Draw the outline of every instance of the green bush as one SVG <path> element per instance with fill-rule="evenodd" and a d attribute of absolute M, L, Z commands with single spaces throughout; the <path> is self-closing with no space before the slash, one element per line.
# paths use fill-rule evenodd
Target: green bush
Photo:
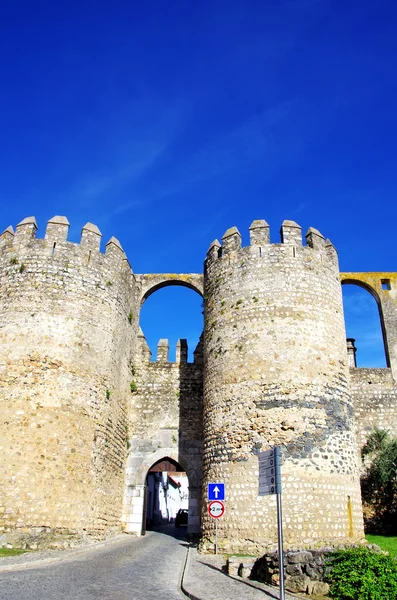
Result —
<path fill-rule="evenodd" d="M 336 551 L 327 561 L 327 572 L 326 579 L 330 586 L 330 596 L 336 600 L 397 600 L 397 562 L 391 557 L 364 547 Z"/>

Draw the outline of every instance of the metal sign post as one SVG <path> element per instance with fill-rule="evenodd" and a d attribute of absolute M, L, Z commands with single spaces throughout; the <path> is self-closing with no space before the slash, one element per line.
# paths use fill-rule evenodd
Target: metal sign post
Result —
<path fill-rule="evenodd" d="M 216 533 L 215 550 L 215 554 L 218 555 L 218 519 L 224 515 L 225 509 L 223 502 L 218 500 L 216 500 L 209 503 L 208 508 L 208 512 L 210 516 L 216 520 Z"/>
<path fill-rule="evenodd" d="M 281 483 L 281 472 L 280 447 L 275 447 L 267 451 L 263 452 L 258 455 L 259 463 L 259 496 L 270 495 L 276 494 L 277 498 L 277 515 L 278 537 L 278 548 L 280 576 L 279 580 L 280 592 L 280 600 L 285 600 L 284 571 L 283 546 L 282 521 Z"/>
<path fill-rule="evenodd" d="M 277 513 L 278 535 L 278 547 L 279 561 L 280 577 L 279 581 L 280 589 L 280 600 L 285 600 L 284 577 L 284 569 L 283 546 L 282 517 L 281 487 L 281 476 L 280 453 L 280 448 L 275 446 L 275 456 L 276 478 Z"/>

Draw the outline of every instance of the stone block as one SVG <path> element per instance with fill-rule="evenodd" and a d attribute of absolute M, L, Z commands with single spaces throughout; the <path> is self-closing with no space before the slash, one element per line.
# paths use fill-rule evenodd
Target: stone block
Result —
<path fill-rule="evenodd" d="M 319 581 L 310 581 L 310 582 L 307 587 L 307 593 L 314 596 L 325 596 L 329 595 L 330 587 L 327 583 Z"/>
<path fill-rule="evenodd" d="M 292 564 L 303 563 L 308 563 L 313 560 L 313 556 L 311 552 L 303 551 L 300 552 L 292 553 L 289 553 L 287 559 L 288 559 L 288 563 Z"/>
<path fill-rule="evenodd" d="M 292 576 L 293 575 L 300 575 L 302 574 L 302 570 L 300 565 L 298 564 L 293 564 L 291 565 L 287 565 L 285 569 L 287 574 Z"/>
<path fill-rule="evenodd" d="M 285 582 L 285 586 L 286 590 L 294 593 L 299 592 L 306 592 L 308 585 L 310 581 L 309 577 L 302 575 L 296 575 L 294 576 L 290 576 L 286 577 Z"/>

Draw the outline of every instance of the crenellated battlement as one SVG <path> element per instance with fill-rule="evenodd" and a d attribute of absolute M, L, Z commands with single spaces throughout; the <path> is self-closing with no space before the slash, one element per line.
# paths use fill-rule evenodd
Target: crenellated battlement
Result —
<path fill-rule="evenodd" d="M 193 363 L 188 363 L 188 343 L 186 339 L 179 339 L 176 344 L 176 356 L 174 362 L 169 360 L 169 353 L 170 347 L 169 340 L 165 338 L 159 339 L 157 346 L 156 361 L 151 362 L 151 352 L 144 337 L 142 330 L 140 336 L 140 351 L 144 363 L 156 366 L 190 364 L 202 365 L 203 361 L 203 345 L 201 337 L 194 351 L 194 359 Z"/>
<path fill-rule="evenodd" d="M 270 243 L 270 228 L 268 223 L 264 220 L 254 220 L 249 228 L 250 238 L 250 246 L 242 247 L 242 235 L 236 227 L 229 228 L 222 237 L 222 245 L 217 239 L 212 242 L 207 252 L 206 259 L 206 264 L 210 265 L 216 260 L 223 257 L 232 255 L 241 251 L 261 257 L 270 252 L 282 254 L 295 257 L 301 252 L 315 252 L 319 256 L 325 256 L 333 261 L 337 260 L 337 254 L 335 249 L 331 242 L 325 238 L 317 229 L 310 227 L 305 236 L 306 245 L 303 244 L 302 227 L 292 220 L 284 220 L 280 230 L 280 243 Z"/>
<path fill-rule="evenodd" d="M 93 267 L 99 268 L 110 281 L 112 276 L 116 277 L 123 272 L 133 276 L 132 269 L 119 241 L 113 236 L 106 244 L 105 253 L 100 252 L 100 247 L 102 235 L 98 227 L 91 223 L 87 223 L 82 229 L 80 243 L 67 241 L 70 224 L 65 216 L 56 215 L 48 221 L 44 238 L 37 238 L 38 229 L 35 217 L 31 216 L 24 219 L 17 225 L 15 232 L 11 225 L 0 235 L 0 259 L 11 264 L 22 264 L 26 267 L 30 260 L 35 264 L 39 258 L 53 263 L 67 264 L 69 270 L 71 266 L 85 267 L 89 269 Z"/>

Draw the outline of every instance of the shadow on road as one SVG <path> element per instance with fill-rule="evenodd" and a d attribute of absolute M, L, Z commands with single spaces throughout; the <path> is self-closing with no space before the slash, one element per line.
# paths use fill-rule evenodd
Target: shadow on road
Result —
<path fill-rule="evenodd" d="M 187 527 L 176 527 L 171 523 L 156 527 L 151 529 L 151 531 L 172 537 L 176 539 L 185 541 L 190 542 L 189 537 L 187 533 Z"/>

